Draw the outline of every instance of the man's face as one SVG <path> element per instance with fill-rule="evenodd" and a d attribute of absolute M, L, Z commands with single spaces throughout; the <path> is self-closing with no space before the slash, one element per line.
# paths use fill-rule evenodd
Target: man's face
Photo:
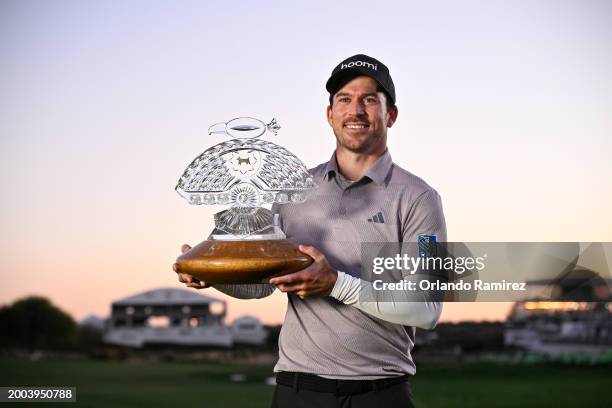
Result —
<path fill-rule="evenodd" d="M 395 106 L 389 111 L 386 105 L 386 95 L 382 92 L 377 92 L 377 84 L 375 80 L 366 76 L 359 76 L 349 82 L 334 95 L 332 106 L 327 108 L 327 115 L 328 121 L 337 139 L 338 148 L 343 148 L 356 153 L 378 153 L 385 151 L 387 128 L 392 126 L 397 116 L 397 110 Z"/>

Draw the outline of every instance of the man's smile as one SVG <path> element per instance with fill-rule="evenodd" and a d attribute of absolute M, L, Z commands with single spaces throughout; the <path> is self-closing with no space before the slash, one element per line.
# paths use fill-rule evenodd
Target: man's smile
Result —
<path fill-rule="evenodd" d="M 368 123 L 358 122 L 349 122 L 344 124 L 344 127 L 350 129 L 365 129 L 369 128 L 369 124 Z"/>

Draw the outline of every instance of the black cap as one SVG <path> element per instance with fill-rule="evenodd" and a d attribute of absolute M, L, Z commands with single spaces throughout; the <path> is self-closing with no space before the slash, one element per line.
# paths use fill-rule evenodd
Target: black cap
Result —
<path fill-rule="evenodd" d="M 396 100 L 395 95 L 395 87 L 387 67 L 382 63 L 376 59 L 363 54 L 358 54 L 346 59 L 336 66 L 326 84 L 326 88 L 329 93 L 333 95 L 348 82 L 355 77 L 362 75 L 368 76 L 374 79 L 382 88 L 394 104 Z"/>

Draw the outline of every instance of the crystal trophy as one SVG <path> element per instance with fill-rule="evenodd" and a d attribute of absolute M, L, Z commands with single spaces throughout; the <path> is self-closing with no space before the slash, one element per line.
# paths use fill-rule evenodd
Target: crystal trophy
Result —
<path fill-rule="evenodd" d="M 220 205 L 230 207 L 214 215 L 215 228 L 207 239 L 179 257 L 176 262 L 178 272 L 189 274 L 206 283 L 225 283 L 236 284 L 265 282 L 268 278 L 294 272 L 303 269 L 313 262 L 312 258 L 298 250 L 297 245 L 286 237 L 279 224 L 278 215 L 265 207 L 273 204 L 302 203 L 316 186 L 307 169 L 300 159 L 281 146 L 259 138 L 267 132 L 276 135 L 280 127 L 275 119 L 267 124 L 255 118 L 242 117 L 213 125 L 208 130 L 209 134 L 226 134 L 232 138 L 206 150 L 192 161 L 178 181 L 176 191 L 192 205 Z"/>

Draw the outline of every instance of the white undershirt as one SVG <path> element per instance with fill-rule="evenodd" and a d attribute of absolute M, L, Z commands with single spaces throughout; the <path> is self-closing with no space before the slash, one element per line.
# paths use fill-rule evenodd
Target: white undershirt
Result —
<path fill-rule="evenodd" d="M 390 322 L 407 326 L 413 326 L 425 329 L 430 329 L 434 328 L 442 310 L 442 302 L 424 297 L 429 295 L 403 291 L 395 292 L 392 300 L 382 300 L 364 301 L 360 300 L 360 292 L 365 290 L 372 294 L 376 294 L 371 283 L 338 270 L 338 277 L 330 296 L 348 305 L 353 306 L 362 311 L 377 318 Z M 415 296 L 420 296 L 417 302 Z"/>

